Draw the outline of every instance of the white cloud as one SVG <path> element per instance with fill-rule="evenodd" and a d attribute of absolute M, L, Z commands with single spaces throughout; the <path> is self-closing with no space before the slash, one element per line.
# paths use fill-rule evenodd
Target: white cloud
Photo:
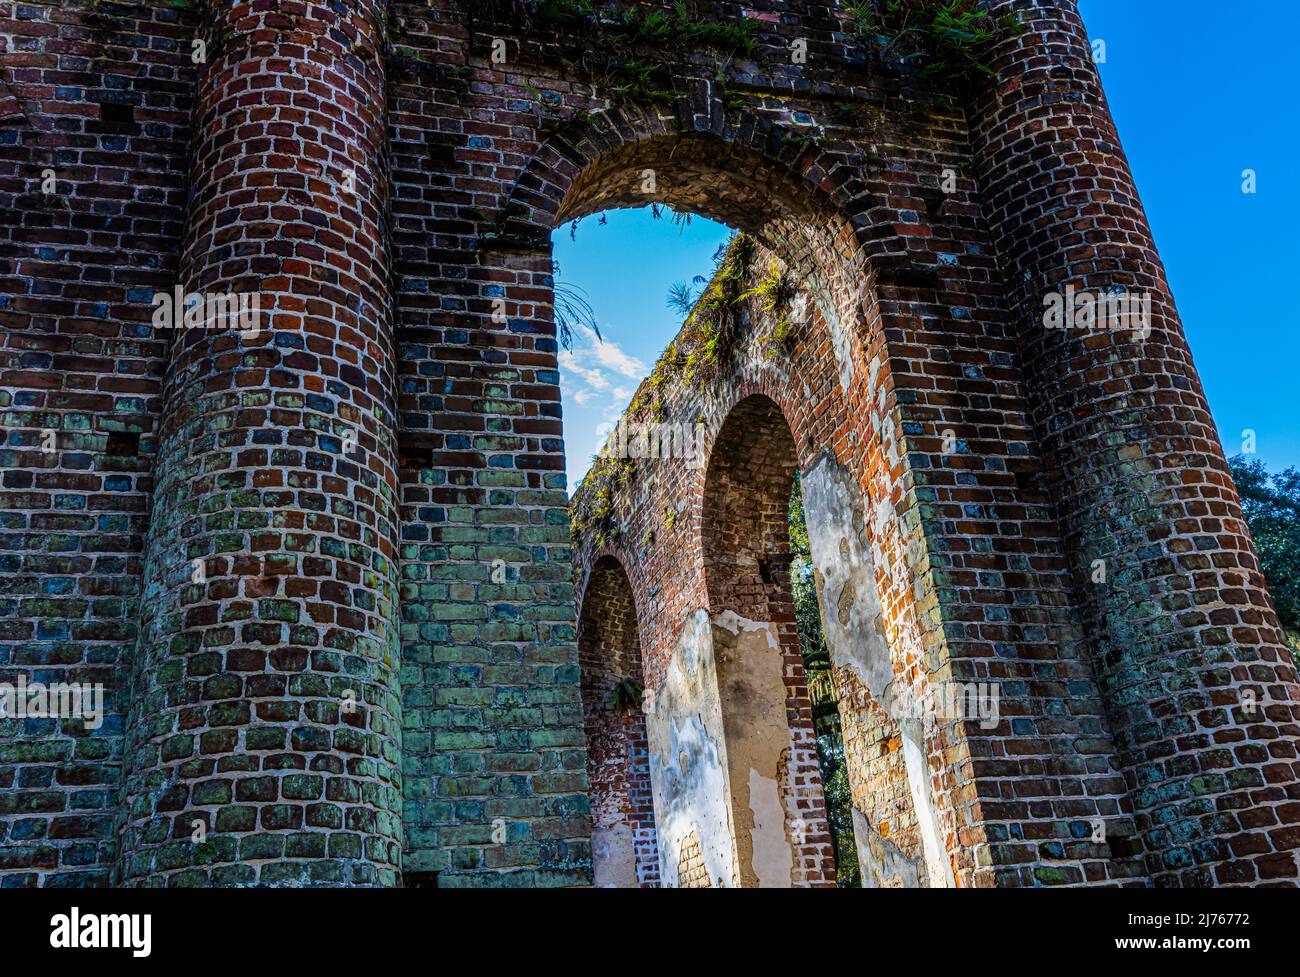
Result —
<path fill-rule="evenodd" d="M 609 386 L 609 381 L 605 374 L 600 369 L 584 365 L 585 351 L 571 351 L 565 350 L 560 353 L 558 360 L 561 370 L 566 370 L 586 381 L 589 385 L 597 390 L 606 390 Z"/>
<path fill-rule="evenodd" d="M 590 402 L 594 396 L 594 392 L 587 389 L 576 391 L 573 396 L 574 402 L 580 406 L 583 406 Z"/>
<path fill-rule="evenodd" d="M 603 340 L 589 327 L 580 325 L 578 330 L 585 340 L 585 344 L 577 350 L 561 352 L 561 364 L 575 370 L 584 368 L 592 369 L 593 362 L 623 376 L 640 381 L 649 371 L 644 362 L 626 352 L 616 343 L 607 339 Z"/>
<path fill-rule="evenodd" d="M 616 344 L 609 341 L 597 344 L 594 348 L 594 354 L 600 364 L 628 378 L 639 379 L 646 375 L 648 369 L 643 362 L 627 353 Z"/>

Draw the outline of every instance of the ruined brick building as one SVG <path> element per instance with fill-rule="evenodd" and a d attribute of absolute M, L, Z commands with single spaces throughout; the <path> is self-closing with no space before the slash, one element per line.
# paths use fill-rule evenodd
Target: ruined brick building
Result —
<path fill-rule="evenodd" d="M 429 0 L 0 0 L 0 683 L 102 685 L 102 719 L 0 717 L 0 886 L 202 885 L 547 886 L 588 884 L 597 834 L 597 873 L 616 884 L 823 885 L 833 878 L 800 664 L 789 626 L 784 504 L 800 470 L 843 718 L 865 882 L 883 885 L 1294 885 L 1300 873 L 1300 691 L 1073 0 L 986 0 L 992 12 L 1020 17 L 982 52 L 991 74 L 958 79 L 901 62 L 831 0 L 691 0 L 622 19 L 581 4 Z M 596 473 L 578 503 L 590 521 L 570 543 L 549 235 L 578 216 L 653 201 L 727 222 L 778 256 L 799 298 L 749 315 L 728 358 L 694 386 L 669 369 L 640 410 L 703 427 L 707 464 Z M 1043 328 L 1043 294 L 1069 287 L 1150 295 L 1149 334 Z M 992 725 L 914 708 L 947 682 L 997 685 L 1001 719 Z M 257 297 L 253 317 L 160 323 L 155 296 Z M 646 686 L 645 709 L 609 707 L 626 680 Z"/>

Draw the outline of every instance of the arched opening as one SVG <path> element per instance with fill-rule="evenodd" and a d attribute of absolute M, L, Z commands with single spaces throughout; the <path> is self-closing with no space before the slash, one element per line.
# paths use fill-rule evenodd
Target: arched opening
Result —
<path fill-rule="evenodd" d="M 523 202 L 543 204 L 552 214 L 555 227 L 607 210 L 663 204 L 680 214 L 699 215 L 744 232 L 781 257 L 839 332 L 839 324 L 857 321 L 865 279 L 865 257 L 852 227 L 821 187 L 796 174 L 809 164 L 804 150 L 769 133 L 763 152 L 709 133 L 677 132 L 624 141 L 626 136 L 601 134 L 598 145 L 573 147 L 573 155 L 591 159 L 558 199 L 522 192 Z M 841 183 L 840 190 L 864 194 L 853 176 L 824 174 L 826 184 Z M 620 142 L 612 149 L 605 144 L 610 137 Z M 550 184 L 543 189 L 553 194 L 557 188 Z"/>
<path fill-rule="evenodd" d="M 733 407 L 728 388 L 766 363 L 761 352 L 719 362 L 723 383 L 699 380 L 700 413 L 670 419 L 712 429 L 708 470 L 660 476 L 656 465 L 642 458 L 626 489 L 652 478 L 680 482 L 667 506 L 640 513 L 614 549 L 646 581 L 646 685 L 654 694 L 647 722 L 664 885 L 834 886 L 840 860 L 857 867 L 859 811 L 879 820 L 867 797 L 867 772 L 883 768 L 893 794 L 909 799 L 906 772 L 885 722 L 869 726 L 859 715 L 874 707 L 862 684 L 824 653 L 816 671 L 817 700 L 811 696 L 791 577 L 791 500 L 798 492 L 798 456 L 791 425 L 773 399 L 754 396 Z M 867 280 L 861 243 L 825 190 L 836 181 L 804 182 L 807 160 L 781 159 L 705 134 L 677 134 L 633 140 L 566 158 L 569 174 L 543 189 L 557 224 L 654 203 L 722 222 L 750 237 L 758 256 L 748 267 L 766 270 L 774 256 L 801 309 L 816 308 L 823 331 L 817 341 L 836 399 L 865 416 L 881 372 L 865 370 Z M 700 553 L 679 551 L 686 569 L 646 578 L 646 560 L 670 538 L 681 544 L 678 517 L 688 512 L 699 531 Z M 640 423 L 668 420 L 673 404 L 635 399 L 629 415 Z M 583 414 L 566 395 L 565 443 L 581 443 Z M 821 587 L 812 581 L 812 553 L 806 552 L 805 600 L 811 591 L 814 619 Z M 841 808 L 828 819 L 826 781 L 840 788 Z M 739 331 L 772 323 L 749 323 L 743 301 L 733 303 Z M 639 256 L 619 272 L 620 281 L 645 272 Z M 598 237 L 605 229 L 589 219 L 576 233 Z M 824 424 L 816 431 L 817 446 L 837 443 Z M 800 435 L 817 452 L 805 417 Z M 649 384 L 678 376 L 655 369 Z M 627 335 L 612 330 L 608 337 L 623 345 Z M 855 745 L 846 751 L 844 738 L 851 730 Z M 842 717 L 841 698 L 854 716 Z"/>
<path fill-rule="evenodd" d="M 753 396 L 737 404 L 724 422 L 712 451 L 705 484 L 702 515 L 702 548 L 709 609 L 715 624 L 713 638 L 740 882 L 744 886 L 832 885 L 836 872 L 835 845 L 828 822 L 821 760 L 844 752 L 835 742 L 838 725 L 822 723 L 823 750 L 818 750 L 818 735 L 791 579 L 791 498 L 796 489 L 797 455 L 792 433 L 778 406 L 766 396 Z M 837 711 L 832 681 L 819 683 L 821 716 Z"/>
<path fill-rule="evenodd" d="M 587 769 L 591 804 L 593 880 L 597 887 L 633 888 L 658 886 L 658 857 L 648 758 L 646 723 L 642 710 L 643 674 L 636 610 L 632 590 L 625 571 L 615 558 L 607 556 L 595 563 L 588 580 L 579 621 L 578 642 L 581 693 L 587 745 Z"/>

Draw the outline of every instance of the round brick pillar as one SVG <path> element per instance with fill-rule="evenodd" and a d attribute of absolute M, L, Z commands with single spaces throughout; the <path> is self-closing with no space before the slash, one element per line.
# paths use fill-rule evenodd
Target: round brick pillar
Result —
<path fill-rule="evenodd" d="M 146 561 L 141 637 L 131 681 L 133 698 L 119 875 L 125 885 L 397 885 L 400 859 L 400 710 L 397 684 L 395 390 L 386 242 L 385 102 L 381 0 L 226 1 L 213 4 L 207 59 L 196 101 L 191 213 L 179 285 L 200 294 L 253 293 L 260 303 L 255 316 L 174 331 Z"/>
<path fill-rule="evenodd" d="M 1158 885 L 1196 886 L 1295 882 L 1300 872 L 1300 763 L 1300 687 L 1266 591 L 1241 509 L 1146 219 L 1092 60 L 1090 44 L 1073 0 L 990 0 L 993 13 L 1017 12 L 1026 30 L 1002 41 L 996 54 L 996 80 L 976 98 L 972 118 L 977 163 L 1019 327 L 1024 367 L 1054 494 L 1073 559 L 1090 655 L 1103 693 L 1152 879 Z M 1070 287 L 1151 296 L 1150 334 L 1045 327 L 1044 296 Z"/>

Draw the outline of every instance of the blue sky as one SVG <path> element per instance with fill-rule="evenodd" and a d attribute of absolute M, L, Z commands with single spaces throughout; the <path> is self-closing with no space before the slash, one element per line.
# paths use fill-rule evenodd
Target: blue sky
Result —
<path fill-rule="evenodd" d="M 1091 37 L 1106 44 L 1102 77 L 1221 436 L 1230 455 L 1241 452 L 1243 430 L 1255 431 L 1258 456 L 1273 470 L 1300 464 L 1300 425 L 1295 404 L 1300 364 L 1300 331 L 1289 291 L 1298 281 L 1293 229 L 1300 219 L 1300 113 L 1297 109 L 1294 38 L 1279 20 L 1276 0 L 1239 0 L 1229 9 L 1209 0 L 1079 0 Z M 729 229 L 697 217 L 684 230 L 667 219 L 655 221 L 647 210 L 611 211 L 602 227 L 594 216 L 583 221 L 573 242 L 567 226 L 554 232 L 561 280 L 585 289 L 607 342 L 581 336 L 560 364 L 570 487 L 576 487 L 599 445 L 598 425 L 615 420 L 681 322 L 664 304 L 669 285 L 712 270 L 711 258 Z M 1242 193 L 1242 171 L 1257 172 L 1257 194 Z"/>

